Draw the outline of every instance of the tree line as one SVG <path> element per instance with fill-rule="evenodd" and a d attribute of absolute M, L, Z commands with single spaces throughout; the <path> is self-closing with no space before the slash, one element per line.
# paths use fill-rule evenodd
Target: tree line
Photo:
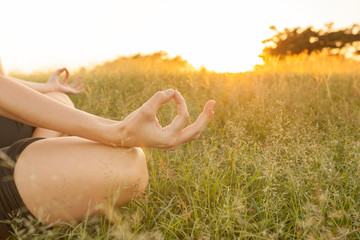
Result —
<path fill-rule="evenodd" d="M 292 29 L 286 28 L 282 31 L 279 31 L 274 25 L 269 28 L 277 33 L 271 37 L 263 41 L 265 45 L 261 56 L 282 56 L 298 54 L 305 52 L 309 54 L 313 52 L 321 52 L 325 51 L 329 54 L 343 55 L 347 54 L 358 55 L 360 54 L 360 24 L 354 24 L 348 27 L 338 29 L 334 29 L 333 23 L 328 23 L 321 29 L 316 30 L 313 26 L 305 27 L 307 28 L 296 27 Z"/>

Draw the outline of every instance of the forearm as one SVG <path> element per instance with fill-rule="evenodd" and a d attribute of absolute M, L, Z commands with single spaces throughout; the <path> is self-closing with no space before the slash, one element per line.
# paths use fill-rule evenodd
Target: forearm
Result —
<path fill-rule="evenodd" d="M 1 108 L 0 109 L 0 116 L 1 116 L 17 121 L 17 122 L 21 122 L 26 124 L 28 125 L 32 125 L 29 122 L 25 120 L 15 116 L 5 111 Z"/>
<path fill-rule="evenodd" d="M 8 78 L 12 80 L 20 83 L 37 91 L 43 93 L 52 92 L 50 91 L 55 91 L 54 86 L 52 86 L 48 84 L 43 83 L 39 83 L 27 81 L 13 77 L 9 76 L 7 76 Z"/>
<path fill-rule="evenodd" d="M 15 120 L 21 121 L 34 126 L 50 129 L 66 134 L 73 135 L 89 139 L 106 144 L 111 144 L 110 136 L 114 132 L 109 131 L 117 122 L 112 120 L 106 119 L 72 108 L 48 97 L 30 88 L 8 78 L 0 76 L 0 114 Z"/>

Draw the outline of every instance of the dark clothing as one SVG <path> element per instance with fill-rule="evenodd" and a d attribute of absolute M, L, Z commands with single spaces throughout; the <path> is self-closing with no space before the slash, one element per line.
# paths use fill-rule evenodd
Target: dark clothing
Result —
<path fill-rule="evenodd" d="M 35 127 L 30 126 L 10 119 L 0 116 L 0 148 L 6 147 L 21 139 L 27 138 L 31 137 L 35 129 Z"/>
<path fill-rule="evenodd" d="M 8 119 L 0 117 L 0 147 L 1 145 L 0 154 L 0 239 L 4 239 L 10 235 L 11 228 L 9 223 L 14 220 L 14 217 L 27 219 L 34 218 L 25 205 L 21 198 L 14 181 L 14 166 L 19 156 L 28 145 L 34 142 L 43 139 L 41 138 L 30 138 L 34 129 L 33 127 Z"/>

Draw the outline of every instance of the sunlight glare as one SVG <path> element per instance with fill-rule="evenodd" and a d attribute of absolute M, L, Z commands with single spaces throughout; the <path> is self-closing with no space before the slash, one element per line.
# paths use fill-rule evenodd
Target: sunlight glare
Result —
<path fill-rule="evenodd" d="M 28 1 L 24 0 L 6 1 L 2 6 L 3 11 L 0 17 L 2 24 L 2 36 L 0 40 L 0 53 L 5 70 L 10 71 L 16 69 L 25 72 L 57 68 L 66 66 L 70 69 L 93 66 L 116 58 L 120 56 L 127 56 L 139 53 L 144 54 L 149 54 L 160 51 L 165 51 L 171 56 L 181 56 L 196 68 L 203 66 L 207 69 L 219 72 L 237 72 L 251 70 L 255 64 L 262 64 L 262 59 L 258 57 L 261 53 L 264 46 L 261 42 L 275 34 L 268 27 L 274 24 L 280 31 L 285 27 L 319 25 L 333 21 L 336 14 L 340 24 L 345 25 L 354 18 L 341 18 L 344 14 L 335 8 L 331 10 L 331 14 L 324 12 L 320 14 L 318 10 L 323 4 L 325 0 L 315 2 L 310 0 L 298 1 L 287 1 L 283 0 L 265 1 L 258 0 L 250 1 L 228 0 L 221 1 L 213 0 L 176 0 L 172 1 L 164 0 L 154 0 L 150 1 L 140 0 L 127 1 L 109 0 L 102 2 L 91 0 L 64 0 L 59 4 L 54 5 L 53 1 L 41 0 Z M 311 12 L 304 19 L 304 12 Z M 357 12 L 352 11 L 352 15 L 358 16 Z"/>

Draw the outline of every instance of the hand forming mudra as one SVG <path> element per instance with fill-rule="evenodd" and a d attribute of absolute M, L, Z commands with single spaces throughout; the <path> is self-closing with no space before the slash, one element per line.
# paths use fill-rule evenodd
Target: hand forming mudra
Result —
<path fill-rule="evenodd" d="M 126 117 L 120 124 L 119 132 L 120 140 L 114 140 L 112 143 L 117 146 L 134 146 L 160 148 L 163 149 L 172 150 L 176 149 L 179 145 L 198 138 L 214 114 L 213 109 L 215 104 L 214 100 L 207 101 L 203 111 L 199 116 L 195 122 L 185 128 L 186 124 L 189 119 L 189 115 L 186 103 L 181 94 L 177 91 L 172 89 L 158 92 L 139 108 Z M 177 115 L 173 120 L 170 125 L 163 127 L 159 124 L 156 114 L 160 106 L 170 101 L 172 99 L 174 99 L 177 106 Z"/>
<path fill-rule="evenodd" d="M 67 69 L 66 68 L 63 68 L 56 70 L 49 78 L 46 83 L 46 84 L 50 86 L 50 89 L 52 89 L 52 91 L 56 91 L 61 92 L 68 94 L 78 94 L 84 91 L 84 84 L 80 81 L 82 77 L 77 77 L 75 80 L 70 83 L 69 82 L 69 73 Z M 60 75 L 64 72 L 65 72 L 65 76 L 60 81 Z"/>

